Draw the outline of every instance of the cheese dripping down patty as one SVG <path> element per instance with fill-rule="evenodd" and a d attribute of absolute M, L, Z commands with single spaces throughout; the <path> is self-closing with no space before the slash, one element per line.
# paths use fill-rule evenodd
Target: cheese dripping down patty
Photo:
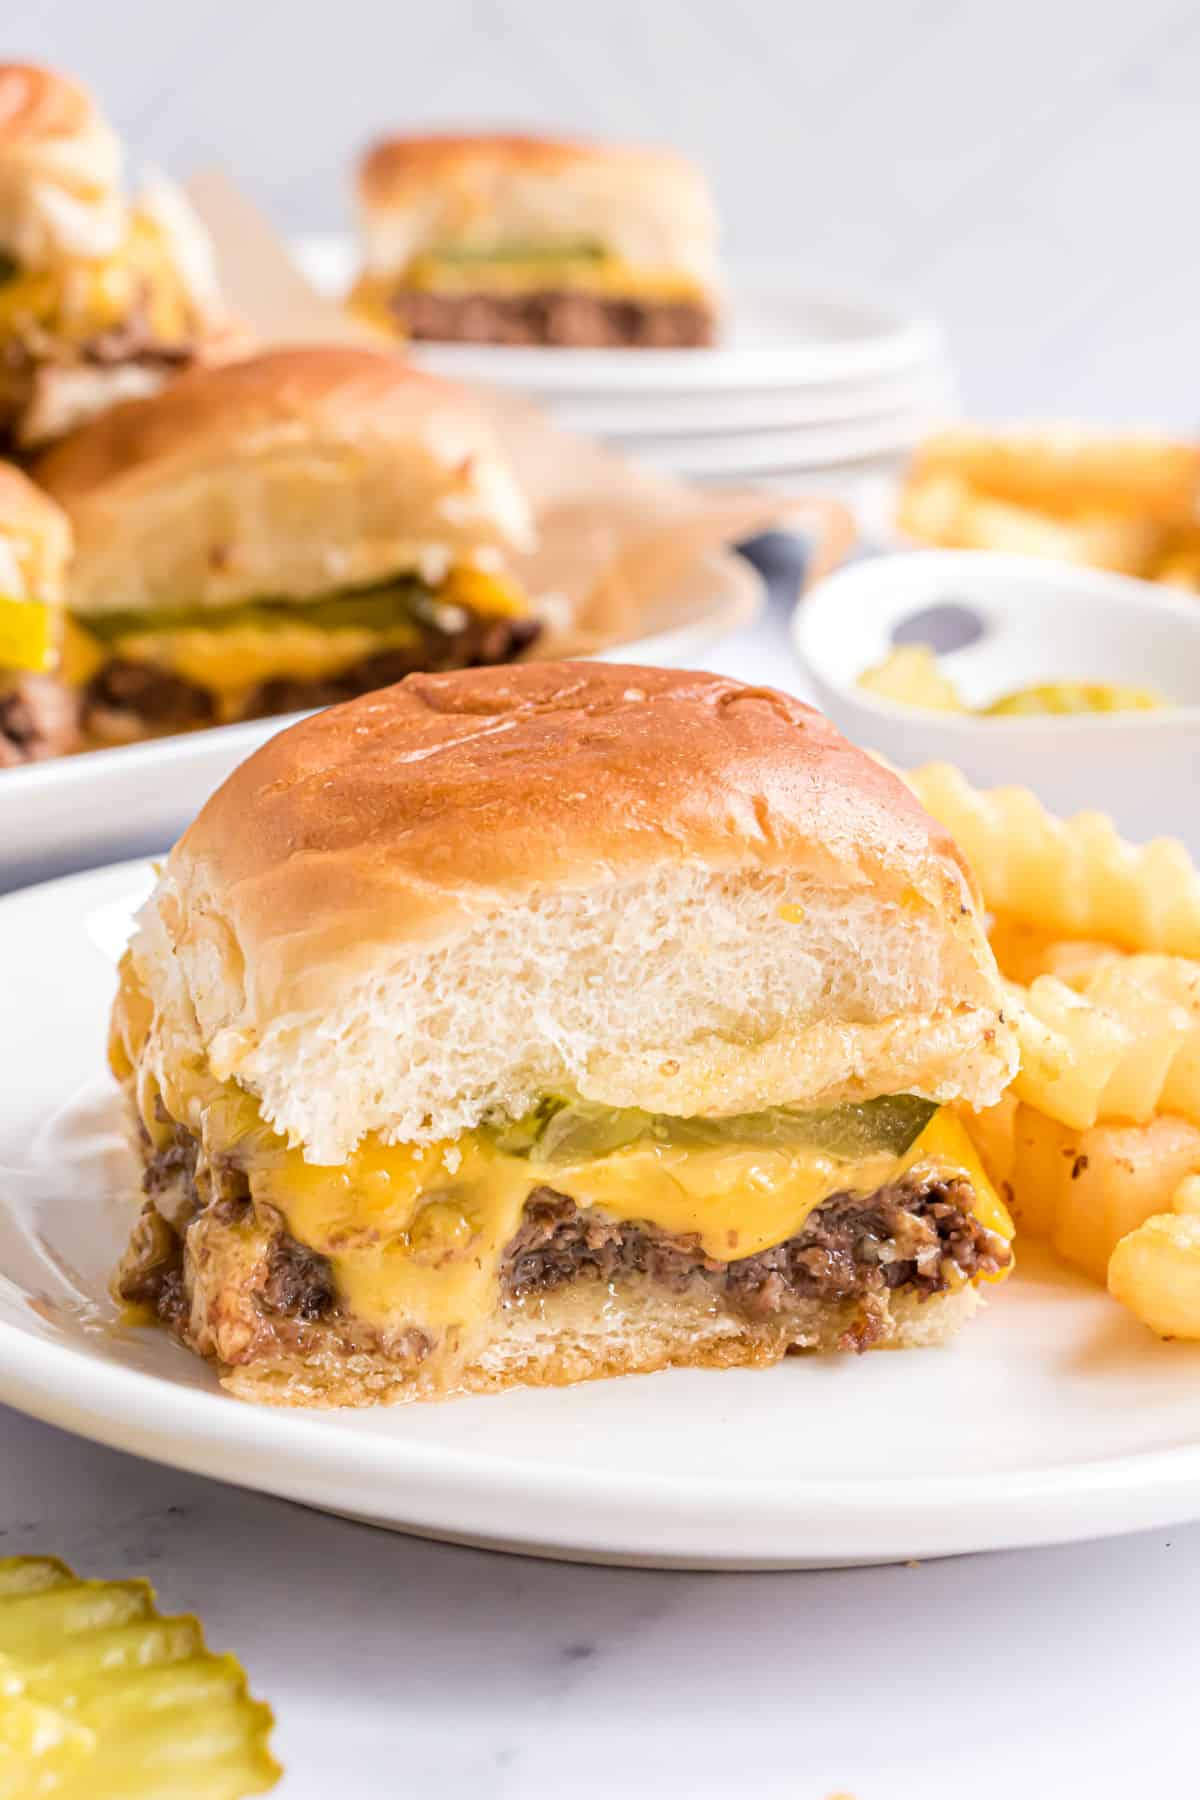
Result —
<path fill-rule="evenodd" d="M 371 1134 L 337 1167 L 313 1164 L 267 1125 L 252 1094 L 203 1070 L 153 1073 L 139 1054 L 151 1023 L 150 1006 L 126 961 L 111 1050 L 113 1073 L 130 1087 L 143 1125 L 155 1147 L 165 1147 L 176 1120 L 201 1140 L 203 1164 L 235 1166 L 245 1174 L 253 1201 L 275 1208 L 296 1240 L 328 1259 L 338 1300 L 349 1314 L 386 1333 L 414 1326 L 461 1349 L 482 1333 L 499 1302 L 502 1263 L 531 1193 L 541 1185 L 621 1222 L 642 1221 L 674 1236 L 695 1236 L 706 1255 L 724 1263 L 751 1256 L 797 1236 L 812 1213 L 835 1194 L 869 1195 L 917 1167 L 937 1180 L 965 1179 L 973 1190 L 975 1215 L 984 1226 L 1008 1240 L 1013 1228 L 959 1121 L 911 1095 L 809 1115 L 779 1109 L 738 1119 L 679 1120 L 550 1101 L 522 1122 L 482 1126 L 441 1144 L 388 1144 Z"/>

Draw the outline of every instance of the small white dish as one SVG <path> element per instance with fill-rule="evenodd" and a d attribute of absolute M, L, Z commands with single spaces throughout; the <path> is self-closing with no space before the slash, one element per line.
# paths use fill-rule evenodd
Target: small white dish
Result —
<path fill-rule="evenodd" d="M 918 370 L 940 359 L 942 344 L 935 324 L 905 309 L 859 298 L 806 292 L 785 272 L 769 268 L 736 271 L 731 281 L 722 344 L 710 350 L 601 350 L 415 342 L 408 347 L 413 361 L 431 371 L 459 381 L 491 383 L 544 397 L 622 390 L 632 392 L 720 392 L 811 383 L 860 382 Z M 348 292 L 357 266 L 357 249 L 350 237 L 325 234 L 299 237 L 291 245 L 296 262 L 315 288 L 332 297 Z"/>
<path fill-rule="evenodd" d="M 219 783 L 260 744 L 301 715 L 290 715 L 194 732 L 135 745 L 95 751 L 0 772 L 0 892 L 100 862 L 158 851 L 172 842 Z M 766 589 L 761 575 L 743 557 L 718 550 L 700 559 L 686 581 L 686 594 L 671 598 L 671 626 L 599 654 L 605 660 L 678 667 L 702 658 L 713 642 L 751 623 L 763 605 Z"/>
<path fill-rule="evenodd" d="M 686 1371 L 419 1406 L 345 1413 L 256 1408 L 224 1395 L 206 1366 L 158 1331 L 120 1323 L 107 1284 L 139 1204 L 135 1170 L 120 1137 L 117 1095 L 103 1068 L 106 1019 L 130 914 L 150 887 L 150 869 L 138 863 L 73 877 L 0 900 L 0 1298 L 0 1401 L 102 1443 L 189 1470 L 410 1532 L 571 1559 L 707 1568 L 794 1568 L 901 1560 L 1083 1539 L 1200 1518 L 1200 1346 L 1160 1344 L 1098 1289 L 1022 1249 L 1019 1270 L 954 1344 L 942 1350 L 787 1360 L 772 1370 Z"/>
<path fill-rule="evenodd" d="M 952 762 L 981 787 L 1014 784 L 1030 787 L 1057 813 L 1096 809 L 1111 813 L 1124 833 L 1139 842 L 1158 835 L 1178 836 L 1200 854 L 1200 819 L 1189 786 L 1200 762 L 1200 600 L 1138 580 L 1047 560 L 981 552 L 928 550 L 895 553 L 850 564 L 816 585 L 795 610 L 794 642 L 824 710 L 848 736 L 907 768 L 935 759 Z M 969 705 L 981 705 L 1012 689 L 1061 680 L 1132 683 L 1154 689 L 1171 705 L 1162 712 L 980 719 L 912 708 L 863 691 L 857 677 L 880 662 L 897 641 L 930 641 Z M 975 635 L 959 649 L 943 648 L 970 629 Z"/>

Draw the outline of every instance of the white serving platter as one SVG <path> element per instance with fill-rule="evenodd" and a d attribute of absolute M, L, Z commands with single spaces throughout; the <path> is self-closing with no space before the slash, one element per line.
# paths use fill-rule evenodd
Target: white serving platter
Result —
<path fill-rule="evenodd" d="M 296 719 L 293 715 L 210 729 L 118 748 L 99 750 L 0 772 L 0 892 L 70 870 L 156 850 L 173 841 L 218 784 L 261 743 Z M 763 577 L 741 556 L 719 550 L 701 558 L 673 605 L 671 626 L 601 654 L 604 660 L 677 667 L 702 658 L 714 642 L 752 622 L 764 603 Z"/>
<path fill-rule="evenodd" d="M 73 877 L 0 900 L 0 982 L 5 1080 L 0 1086 L 0 1401 L 100 1442 L 169 1464 L 401 1530 L 559 1558 L 709 1568 L 793 1568 L 928 1558 L 977 1550 L 1078 1540 L 1200 1518 L 1200 1346 L 1158 1343 L 1101 1291 L 1022 1250 L 1019 1271 L 948 1349 L 789 1360 L 769 1371 L 689 1371 L 428 1405 L 349 1413 L 258 1409 L 226 1397 L 205 1365 L 155 1330 L 120 1325 L 106 1284 L 139 1203 L 132 1161 L 120 1139 L 115 1091 L 102 1070 L 106 1017 L 130 914 L 151 883 L 146 865 L 128 865 Z"/>

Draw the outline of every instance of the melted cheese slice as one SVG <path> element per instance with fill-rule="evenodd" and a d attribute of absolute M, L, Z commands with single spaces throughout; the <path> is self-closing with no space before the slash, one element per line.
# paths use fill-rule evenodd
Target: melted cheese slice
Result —
<path fill-rule="evenodd" d="M 54 609 L 42 603 L 0 595 L 0 671 L 45 672 L 54 666 L 56 651 L 56 621 Z"/>
<path fill-rule="evenodd" d="M 112 650 L 115 657 L 163 668 L 212 693 L 233 713 L 248 694 L 264 682 L 275 679 L 316 681 L 346 669 L 380 651 L 416 642 L 418 635 L 410 625 L 383 632 L 357 628 L 331 630 L 283 619 L 277 624 L 240 623 L 215 630 L 199 626 L 128 634 L 113 641 Z"/>
<path fill-rule="evenodd" d="M 708 1257 L 725 1262 L 757 1254 L 799 1233 L 812 1212 L 836 1192 L 871 1193 L 918 1163 L 945 1177 L 965 1175 L 974 1186 L 977 1215 L 987 1227 L 1010 1238 L 1012 1226 L 959 1121 L 940 1112 L 904 1157 L 880 1154 L 850 1163 L 802 1146 L 779 1152 L 735 1143 L 702 1151 L 643 1142 L 593 1162 L 570 1165 L 505 1154 L 482 1134 L 470 1133 L 449 1144 L 389 1147 L 368 1139 L 343 1166 L 330 1169 L 306 1163 L 299 1151 L 282 1148 L 251 1161 L 251 1191 L 280 1210 L 293 1236 L 330 1258 L 339 1293 L 353 1314 L 387 1331 L 417 1322 L 435 1333 L 471 1334 L 494 1309 L 500 1262 L 519 1226 L 528 1194 L 541 1184 L 621 1221 L 646 1221 L 673 1235 L 695 1235 Z"/>
<path fill-rule="evenodd" d="M 517 260 L 473 258 L 461 261 L 429 254 L 413 259 L 398 278 L 363 276 L 351 296 L 355 308 L 375 319 L 389 315 L 388 298 L 399 291 L 455 295 L 517 296 L 535 293 L 579 292 L 617 299 L 632 298 L 669 302 L 704 302 L 708 298 L 701 284 L 688 274 L 672 270 L 636 267 L 616 257 L 594 258 L 548 255 Z"/>
<path fill-rule="evenodd" d="M 797 1235 L 812 1212 L 835 1193 L 869 1194 L 917 1165 L 937 1178 L 965 1177 L 974 1191 L 974 1213 L 984 1226 L 1009 1241 L 1013 1226 L 960 1121 L 942 1108 L 903 1156 L 879 1153 L 851 1161 L 803 1144 L 775 1150 L 736 1142 L 700 1149 L 644 1140 L 587 1163 L 545 1162 L 504 1151 L 486 1130 L 427 1145 L 386 1145 L 369 1135 L 341 1166 L 311 1164 L 264 1123 L 253 1095 L 195 1068 L 164 1081 L 161 1093 L 167 1113 L 201 1132 L 208 1159 L 231 1154 L 246 1171 L 255 1200 L 276 1207 L 294 1238 L 329 1258 L 338 1295 L 351 1314 L 387 1332 L 418 1325 L 461 1352 L 484 1332 L 497 1303 L 501 1262 L 533 1189 L 543 1185 L 619 1220 L 648 1222 L 673 1235 L 695 1235 L 707 1256 L 726 1262 L 753 1255 Z M 108 1052 L 115 1076 L 133 1087 L 138 1111 L 152 1140 L 160 1144 L 169 1136 L 158 1113 L 159 1082 L 142 1053 L 153 1024 L 153 1008 L 125 954 Z"/>

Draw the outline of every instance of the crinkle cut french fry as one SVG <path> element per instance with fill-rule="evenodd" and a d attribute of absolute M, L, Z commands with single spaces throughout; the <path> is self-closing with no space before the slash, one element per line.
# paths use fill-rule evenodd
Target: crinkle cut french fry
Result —
<path fill-rule="evenodd" d="M 1021 1049 L 1021 1064 L 1012 1085 L 1017 1098 L 1062 1123 L 1081 1129 L 1094 1123 L 1100 1115 L 1102 1099 L 1127 1053 L 1136 1048 L 1134 1036 L 1121 1022 L 1094 1007 L 1053 976 L 1041 976 L 1025 993 L 1023 1006 L 1014 1001 L 1013 1014 Z"/>
<path fill-rule="evenodd" d="M 935 476 L 955 478 L 972 490 L 1021 507 L 1073 519 L 1085 513 L 1153 521 L 1162 525 L 1187 528 L 1194 524 L 1200 477 L 1200 451 L 1194 443 L 1150 434 L 1107 435 L 1067 425 L 1036 430 L 995 432 L 959 427 L 934 434 L 920 446 L 913 460 L 912 477 L 918 481 Z"/>
<path fill-rule="evenodd" d="M 1200 1215 L 1174 1212 L 1152 1216 L 1124 1237 L 1114 1247 L 1107 1274 L 1109 1292 L 1150 1328 L 1163 1338 L 1200 1339 Z"/>
<path fill-rule="evenodd" d="M 1178 1118 L 1160 1117 L 1142 1125 L 1104 1123 L 1080 1132 L 1006 1096 L 999 1106 L 978 1114 L 962 1108 L 962 1115 L 988 1172 L 1011 1207 L 1019 1234 L 1046 1241 L 1067 1261 L 1103 1284 L 1112 1251 L 1120 1239 L 1152 1215 L 1168 1209 L 1186 1177 L 1200 1173 L 1200 1129 Z"/>
<path fill-rule="evenodd" d="M 1014 1084 L 1018 1097 L 1061 1122 L 1083 1129 L 1101 1119 L 1144 1122 L 1158 1113 L 1169 1113 L 1200 1124 L 1200 966 L 1186 958 L 1115 954 L 1058 965 L 1070 971 L 1065 981 L 1054 975 L 1037 975 L 1026 990 L 1013 990 L 1012 1010 L 1022 1048 L 1022 1065 Z"/>
<path fill-rule="evenodd" d="M 1062 938 L 1095 938 L 1131 951 L 1156 951 L 1200 959 L 1200 877 L 1182 844 L 1164 838 L 1139 847 L 1124 843 L 1105 814 L 1083 813 L 1062 821 L 1050 814 L 1028 790 L 1010 787 L 978 792 L 949 764 L 928 764 L 905 777 L 922 804 L 953 835 L 975 872 L 988 908 Z"/>
<path fill-rule="evenodd" d="M 1006 978 L 1027 988 L 1039 975 L 1055 975 L 1070 985 L 1077 976 L 1100 962 L 1122 956 L 1123 952 L 1098 940 L 1063 938 L 1053 932 L 1002 913 L 994 913 L 988 936 L 1000 969 Z"/>

